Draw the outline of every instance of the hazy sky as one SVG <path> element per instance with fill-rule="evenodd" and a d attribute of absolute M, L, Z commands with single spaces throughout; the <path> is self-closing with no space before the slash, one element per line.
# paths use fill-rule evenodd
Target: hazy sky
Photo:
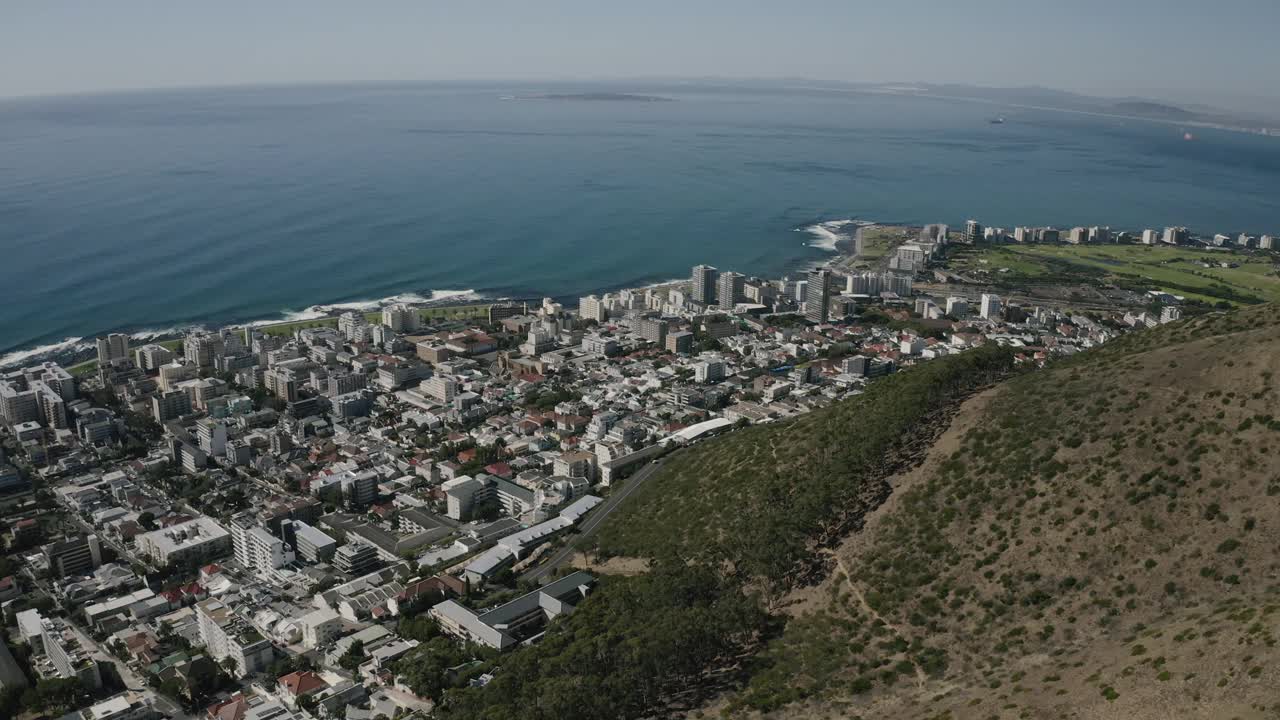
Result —
<path fill-rule="evenodd" d="M 1262 96 L 1280 95 L 1275 79 L 1280 66 L 1280 1 L 1269 0 L 424 0 L 0 0 L 0 95 L 46 94 L 144 87 L 373 80 L 622 78 L 647 76 L 804 77 L 829 80 L 958 82 L 989 85 L 1037 85 L 1098 92 L 1208 93 Z"/>

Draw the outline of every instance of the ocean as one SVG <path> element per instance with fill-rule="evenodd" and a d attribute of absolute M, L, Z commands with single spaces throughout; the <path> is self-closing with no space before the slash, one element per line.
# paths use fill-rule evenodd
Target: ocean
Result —
<path fill-rule="evenodd" d="M 672 103 L 529 98 L 551 88 L 439 84 L 158 91 L 0 101 L 0 363 L 11 364 L 112 330 L 145 335 L 182 328 L 313 316 L 332 306 L 373 307 L 383 298 L 569 297 L 682 277 L 698 262 L 770 277 L 804 269 L 832 253 L 829 230 L 841 220 L 961 224 L 970 216 L 990 225 L 1108 225 L 1120 229 L 1185 225 L 1198 232 L 1280 232 L 1280 139 L 1197 128 L 1191 141 L 1174 125 L 914 97 L 685 86 L 624 88 L 673 99 Z"/>

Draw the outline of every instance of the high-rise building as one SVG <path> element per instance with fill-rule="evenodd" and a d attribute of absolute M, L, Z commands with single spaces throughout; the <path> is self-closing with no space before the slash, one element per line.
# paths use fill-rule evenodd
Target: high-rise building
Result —
<path fill-rule="evenodd" d="M 969 309 L 967 298 L 953 296 L 947 298 L 945 311 L 946 315 L 959 319 L 967 316 Z"/>
<path fill-rule="evenodd" d="M 1068 242 L 1072 244 L 1086 244 L 1089 240 L 1089 233 L 1087 229 L 1083 227 L 1075 227 L 1070 230 L 1068 238 Z"/>
<path fill-rule="evenodd" d="M 226 423 L 210 418 L 206 418 L 197 424 L 197 435 L 200 447 L 207 455 L 218 457 L 225 455 L 228 437 Z"/>
<path fill-rule="evenodd" d="M 680 331 L 673 333 L 668 333 L 666 340 L 666 349 L 670 352 L 682 354 L 688 354 L 692 352 L 694 336 L 692 332 L 686 331 Z"/>
<path fill-rule="evenodd" d="M 1186 227 L 1167 227 L 1164 230 L 1161 240 L 1163 243 L 1173 245 L 1185 245 L 1189 240 L 1189 233 Z"/>
<path fill-rule="evenodd" d="M 416 331 L 419 327 L 419 315 L 416 310 L 404 304 L 396 304 L 383 308 L 382 313 L 382 323 L 396 333 L 407 333 Z"/>
<path fill-rule="evenodd" d="M 51 576 L 58 579 L 74 576 L 88 575 L 103 564 L 100 544 L 96 535 L 90 534 L 84 536 L 51 543 L 43 547 L 43 553 L 48 564 Z"/>
<path fill-rule="evenodd" d="M 969 243 L 974 243 L 983 239 L 984 235 L 983 227 L 977 220 L 969 220 L 966 222 L 965 241 Z"/>
<path fill-rule="evenodd" d="M 97 338 L 97 357 L 99 365 L 108 365 L 113 361 L 128 358 L 129 335 L 113 333 L 102 337 Z"/>
<path fill-rule="evenodd" d="M 739 298 L 743 296 L 745 277 L 739 273 L 726 271 L 721 273 L 717 282 L 717 293 L 719 309 L 727 311 L 731 311 L 735 308 Z"/>
<path fill-rule="evenodd" d="M 371 332 L 368 322 L 363 313 L 349 311 L 341 314 L 338 321 L 338 331 L 348 342 L 360 342 L 371 338 Z"/>
<path fill-rule="evenodd" d="M 293 547 L 298 557 L 312 563 L 327 562 L 333 559 L 337 546 L 336 542 L 332 537 L 301 520 L 286 520 L 281 523 L 282 533 L 287 544 Z"/>
<path fill-rule="evenodd" d="M 1260 249 L 1264 249 L 1269 250 L 1274 249 L 1274 243 L 1273 236 L 1269 235 L 1263 235 L 1259 238 L 1258 247 Z"/>
<path fill-rule="evenodd" d="M 1141 243 L 1145 245 L 1155 245 L 1158 237 L 1157 231 L 1153 229 L 1145 229 L 1142 234 L 1141 239 Z"/>
<path fill-rule="evenodd" d="M 716 268 L 705 265 L 699 265 L 694 267 L 692 271 L 691 290 L 692 299 L 696 302 L 708 305 L 712 303 L 715 299 L 717 276 Z"/>
<path fill-rule="evenodd" d="M 134 351 L 135 363 L 139 368 L 145 371 L 157 371 L 161 366 L 171 362 L 174 357 L 174 353 L 163 346 L 156 344 L 148 344 Z"/>
<path fill-rule="evenodd" d="M 594 321 L 598 323 L 606 322 L 608 316 L 607 307 L 603 301 L 597 296 L 593 294 L 579 299 L 579 316 L 584 321 Z"/>
<path fill-rule="evenodd" d="M 1002 308 L 1002 303 L 1001 299 L 998 295 L 990 294 L 982 294 L 981 301 L 980 316 L 985 319 L 992 320 L 999 320 Z"/>
<path fill-rule="evenodd" d="M 240 565 L 247 570 L 267 573 L 293 561 L 294 553 L 283 540 L 274 536 L 258 523 L 252 513 L 243 513 L 231 519 L 231 531 L 234 555 Z"/>
<path fill-rule="evenodd" d="M 725 364 L 720 361 L 716 360 L 714 361 L 704 361 L 699 363 L 694 366 L 695 374 L 695 382 L 702 383 L 706 383 L 717 382 L 724 379 L 725 375 Z"/>
<path fill-rule="evenodd" d="M 1112 241 L 1112 234 L 1109 227 L 1102 227 L 1094 226 L 1089 229 L 1088 239 L 1092 243 L 1107 243 Z"/>
<path fill-rule="evenodd" d="M 425 395 L 441 403 L 451 403 L 458 391 L 457 382 L 445 376 L 438 375 L 420 383 L 419 389 Z"/>
<path fill-rule="evenodd" d="M 154 395 L 151 398 L 153 417 L 157 423 L 163 423 L 192 413 L 191 396 L 183 390 L 172 390 Z"/>
<path fill-rule="evenodd" d="M 233 676 L 241 677 L 266 670 L 274 658 L 273 646 L 247 620 L 236 615 L 231 608 L 220 600 L 211 598 L 195 604 L 196 614 L 202 640 L 210 656 L 220 662 L 230 657 L 234 662 Z"/>
<path fill-rule="evenodd" d="M 664 345 L 666 340 L 668 328 L 668 323 L 664 320 L 656 318 L 639 318 L 636 322 L 636 332 L 645 340 L 656 344 L 660 347 Z"/>
<path fill-rule="evenodd" d="M 1015 228 L 1014 235 L 1015 242 L 1022 243 L 1034 242 L 1034 232 L 1030 227 L 1020 226 Z"/>
<path fill-rule="evenodd" d="M 216 333 L 196 333 L 187 336 L 184 340 L 184 355 L 187 361 L 199 368 L 213 367 L 216 356 L 222 355 L 225 347 L 223 337 Z"/>
<path fill-rule="evenodd" d="M 808 275 L 805 302 L 805 318 L 811 322 L 818 323 L 824 323 L 828 321 L 830 293 L 830 271 L 825 269 L 814 269 Z"/>

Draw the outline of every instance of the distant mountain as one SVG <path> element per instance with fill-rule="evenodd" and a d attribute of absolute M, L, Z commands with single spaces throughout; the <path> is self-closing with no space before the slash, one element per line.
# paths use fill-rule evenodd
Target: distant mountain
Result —
<path fill-rule="evenodd" d="M 579 93 L 556 93 L 527 96 L 523 99 L 535 99 L 561 101 L 623 102 L 673 102 L 673 99 L 664 97 L 627 93 L 605 92 L 583 92 Z"/>
<path fill-rule="evenodd" d="M 1151 101 L 1128 101 L 1116 103 L 1112 106 L 1118 113 L 1147 117 L 1160 117 L 1175 120 L 1194 120 L 1202 116 L 1183 108 Z"/>
<path fill-rule="evenodd" d="M 872 91 L 948 97 L 1002 104 L 1012 107 L 1029 107 L 1143 118 L 1151 120 L 1212 126 L 1240 130 L 1255 131 L 1265 128 L 1280 128 L 1280 118 L 1249 113 L 1236 112 L 1199 105 L 1192 108 L 1141 97 L 1114 98 L 1093 96 L 1036 86 L 1006 88 L 943 84 L 890 83 L 859 86 Z"/>

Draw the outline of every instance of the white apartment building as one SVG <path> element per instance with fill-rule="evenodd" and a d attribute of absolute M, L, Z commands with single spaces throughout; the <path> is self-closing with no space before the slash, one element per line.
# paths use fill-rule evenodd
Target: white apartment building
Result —
<path fill-rule="evenodd" d="M 982 294 L 981 299 L 980 316 L 985 319 L 992 320 L 999 320 L 1002 310 L 1002 303 L 1001 299 L 998 295 L 990 294 Z"/>
<path fill-rule="evenodd" d="M 234 613 L 231 608 L 218 599 L 208 599 L 196 604 L 195 608 L 202 639 L 210 656 L 219 662 L 229 657 L 235 660 L 234 674 L 238 678 L 265 670 L 273 660 L 274 652 L 272 645 L 248 622 Z"/>
<path fill-rule="evenodd" d="M 232 550 L 231 534 L 211 518 L 200 516 L 189 521 L 166 528 L 139 535 L 135 538 L 135 548 L 139 554 L 149 559 L 156 565 L 161 567 L 178 563 L 199 563 L 225 555 Z"/>
<path fill-rule="evenodd" d="M 262 573 L 267 573 L 294 561 L 294 552 L 287 548 L 283 540 L 272 535 L 247 513 L 233 518 L 231 522 L 231 532 L 234 554 L 237 560 L 245 569 Z"/>

